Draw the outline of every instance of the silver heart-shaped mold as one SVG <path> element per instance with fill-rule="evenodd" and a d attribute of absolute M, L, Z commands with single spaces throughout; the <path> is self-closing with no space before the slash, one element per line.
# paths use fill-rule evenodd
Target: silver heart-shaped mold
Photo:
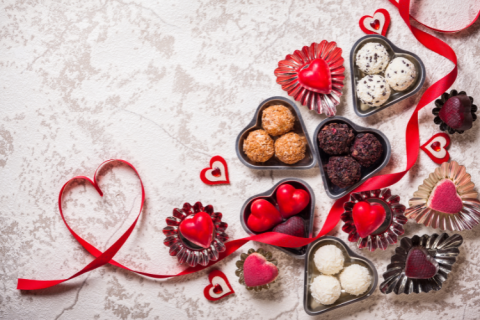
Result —
<path fill-rule="evenodd" d="M 380 35 L 368 35 L 359 39 L 352 47 L 350 55 L 350 66 L 352 90 L 353 104 L 354 110 L 359 117 L 367 117 L 376 113 L 417 93 L 423 85 L 425 81 L 426 74 L 424 65 L 422 61 L 416 54 L 399 48 L 386 38 Z M 382 105 L 378 107 L 373 107 L 367 106 L 362 109 L 362 104 L 356 93 L 358 81 L 366 75 L 356 66 L 355 61 L 356 54 L 361 47 L 368 42 L 379 43 L 385 47 L 390 57 L 390 61 L 395 58 L 400 57 L 406 58 L 413 63 L 417 71 L 417 76 L 413 84 L 403 92 L 392 90 L 392 93 L 389 99 Z M 383 72 L 379 74 L 384 76 Z"/>

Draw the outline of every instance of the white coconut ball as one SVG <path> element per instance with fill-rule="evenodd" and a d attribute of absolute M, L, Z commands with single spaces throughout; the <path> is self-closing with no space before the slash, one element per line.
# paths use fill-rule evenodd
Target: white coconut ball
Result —
<path fill-rule="evenodd" d="M 385 72 L 385 78 L 390 87 L 394 90 L 399 91 L 403 91 L 407 89 L 414 81 L 416 77 L 417 73 L 416 69 L 413 63 L 405 58 L 399 57 L 392 60 L 388 66 Z"/>
<path fill-rule="evenodd" d="M 368 269 L 363 266 L 356 264 L 352 264 L 344 269 L 339 277 L 342 288 L 348 293 L 355 295 L 359 295 L 367 291 L 370 286 L 372 281 L 372 277 L 370 274 Z"/>
<path fill-rule="evenodd" d="M 341 287 L 339 281 L 335 277 L 326 275 L 320 275 L 314 279 L 310 286 L 311 292 L 314 299 L 319 303 L 325 305 L 331 305 L 340 297 L 341 293 Z"/>
<path fill-rule="evenodd" d="M 382 44 L 370 42 L 366 44 L 357 52 L 356 57 L 356 64 L 360 70 L 367 74 L 371 75 L 380 73 L 385 70 L 387 66 L 390 59 L 388 53 L 386 49 Z"/>
<path fill-rule="evenodd" d="M 323 274 L 327 275 L 331 275 L 335 274 L 339 272 L 343 269 L 344 261 L 344 256 L 341 250 L 337 247 L 333 245 L 326 245 L 321 247 L 315 252 L 314 259 L 315 264 L 318 270 Z"/>
<path fill-rule="evenodd" d="M 369 106 L 374 107 L 380 106 L 386 102 L 390 98 L 391 90 L 389 86 L 384 77 L 377 75 L 370 75 L 363 78 L 358 82 L 357 87 L 357 94 L 360 100 L 365 104 Z"/>

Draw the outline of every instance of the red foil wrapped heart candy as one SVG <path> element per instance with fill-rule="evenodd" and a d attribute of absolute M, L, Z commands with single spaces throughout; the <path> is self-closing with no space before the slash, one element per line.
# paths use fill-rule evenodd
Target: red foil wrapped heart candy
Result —
<path fill-rule="evenodd" d="M 343 65 L 342 49 L 338 48 L 335 42 L 329 42 L 324 40 L 319 43 L 313 43 L 309 46 L 304 46 L 301 51 L 297 50 L 292 54 L 287 55 L 286 58 L 278 63 L 278 67 L 274 72 L 277 79 L 277 83 L 281 85 L 284 90 L 297 101 L 320 114 L 323 113 L 330 117 L 336 115 L 336 107 L 340 102 L 340 98 L 342 94 L 345 69 Z"/>
<path fill-rule="evenodd" d="M 165 246 L 170 247 L 169 254 L 172 256 L 177 256 L 179 263 L 186 263 L 190 266 L 194 267 L 198 264 L 205 266 L 211 261 L 217 261 L 220 253 L 226 250 L 224 243 L 228 240 L 228 236 L 225 232 L 229 224 L 222 222 L 222 213 L 215 212 L 212 205 L 203 206 L 201 202 L 197 202 L 193 206 L 189 203 L 185 203 L 182 209 L 177 208 L 173 210 L 173 216 L 166 218 L 167 226 L 162 230 L 166 237 L 164 241 Z"/>

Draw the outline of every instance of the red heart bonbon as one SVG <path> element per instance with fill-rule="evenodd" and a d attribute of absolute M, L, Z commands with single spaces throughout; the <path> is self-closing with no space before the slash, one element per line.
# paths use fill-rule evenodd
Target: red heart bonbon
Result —
<path fill-rule="evenodd" d="M 308 192 L 302 189 L 295 189 L 292 185 L 288 184 L 283 184 L 277 189 L 276 196 L 277 201 L 279 208 L 280 213 L 283 218 L 286 219 L 301 212 L 302 210 L 306 208 L 310 201 L 310 196 Z"/>
<path fill-rule="evenodd" d="M 245 259 L 243 267 L 244 275 L 245 285 L 249 287 L 262 286 L 275 281 L 278 276 L 278 268 L 272 263 L 266 260 L 264 256 L 256 252 L 251 254 Z"/>
<path fill-rule="evenodd" d="M 365 238 L 372 234 L 376 230 L 380 227 L 385 220 L 386 216 L 386 212 L 384 208 L 381 204 L 377 203 L 371 203 L 364 201 L 362 201 L 355 204 L 352 211 L 352 215 L 357 232 L 361 238 Z"/>
<path fill-rule="evenodd" d="M 310 90 L 319 93 L 326 94 L 330 94 L 332 90 L 332 81 L 330 68 L 326 61 L 322 59 L 319 58 L 315 59 L 309 64 L 299 71 L 298 78 L 300 83 Z"/>
<path fill-rule="evenodd" d="M 210 215 L 205 212 L 200 212 L 186 218 L 186 219 L 181 222 L 179 228 L 180 232 L 186 239 L 194 244 L 204 248 L 208 248 L 213 240 L 214 225 Z"/>
<path fill-rule="evenodd" d="M 263 232 L 269 230 L 282 221 L 282 217 L 277 209 L 273 204 L 266 200 L 262 199 L 256 199 L 251 205 L 251 213 L 247 220 L 247 224 L 250 229 L 255 232 Z"/>
<path fill-rule="evenodd" d="M 417 246 L 410 249 L 407 256 L 405 271 L 405 275 L 409 278 L 418 279 L 428 279 L 434 277 L 438 271 L 438 264 L 428 253 L 425 248 Z"/>

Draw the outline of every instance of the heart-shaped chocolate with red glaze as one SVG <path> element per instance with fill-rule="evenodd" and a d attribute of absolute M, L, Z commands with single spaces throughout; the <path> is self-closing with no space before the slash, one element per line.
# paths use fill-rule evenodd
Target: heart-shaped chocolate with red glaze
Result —
<path fill-rule="evenodd" d="M 223 298 L 227 296 L 235 293 L 228 280 L 224 273 L 219 270 L 213 270 L 209 275 L 209 280 L 210 284 L 205 287 L 204 291 L 204 295 L 208 300 L 212 301 L 216 301 Z"/>
<path fill-rule="evenodd" d="M 179 230 L 182 236 L 186 239 L 194 244 L 199 246 L 203 248 L 208 248 L 213 240 L 214 225 L 212 220 L 209 214 L 205 212 L 198 212 L 197 214 L 191 215 L 186 218 L 180 223 Z"/>
<path fill-rule="evenodd" d="M 295 189 L 292 185 L 288 184 L 284 184 L 277 189 L 276 196 L 277 201 L 279 208 L 280 213 L 283 218 L 286 219 L 301 212 L 302 210 L 306 208 L 310 201 L 310 196 L 308 192 L 302 189 Z"/>
<path fill-rule="evenodd" d="M 265 285 L 274 281 L 275 281 L 278 276 L 278 268 L 272 263 L 266 260 L 264 256 L 258 253 L 254 252 L 247 257 L 244 262 L 243 268 L 245 285 L 249 287 L 253 287 Z"/>
<path fill-rule="evenodd" d="M 439 267 L 438 262 L 434 258 L 430 256 L 425 248 L 420 246 L 416 246 L 411 248 L 408 253 L 406 261 L 405 271 L 405 275 L 410 278 L 417 279 L 428 279 L 433 277 L 437 274 Z"/>
<path fill-rule="evenodd" d="M 450 128 L 461 131 L 467 130 L 471 128 L 473 123 L 472 108 L 472 103 L 469 97 L 465 94 L 460 94 L 451 97 L 444 103 L 438 115 Z"/>
<path fill-rule="evenodd" d="M 389 26 L 390 22 L 390 16 L 387 10 L 382 8 L 375 11 L 374 16 L 368 16 L 368 15 L 361 17 L 360 22 L 359 20 L 359 25 L 363 32 L 367 34 L 379 34 L 385 36 Z"/>
<path fill-rule="evenodd" d="M 297 216 L 293 216 L 286 221 L 282 223 L 277 225 L 273 230 L 273 232 L 277 232 L 281 233 L 298 237 L 306 237 L 305 234 L 305 222 L 302 218 Z"/>
<path fill-rule="evenodd" d="M 298 75 L 298 79 L 301 84 L 308 89 L 315 92 L 325 94 L 330 94 L 332 90 L 332 80 L 330 68 L 327 62 L 324 59 L 318 58 L 306 65 L 299 71 Z"/>
<path fill-rule="evenodd" d="M 247 224 L 250 229 L 255 232 L 263 232 L 269 230 L 282 221 L 282 217 L 277 209 L 273 204 L 266 200 L 262 199 L 256 199 L 251 205 L 251 212 L 247 220 Z"/>
<path fill-rule="evenodd" d="M 386 212 L 384 208 L 381 204 L 377 203 L 370 203 L 366 201 L 360 201 L 354 205 L 352 212 L 353 219 L 357 232 L 361 238 L 365 238 L 372 234 L 376 230 L 382 225 L 386 218 Z"/>
<path fill-rule="evenodd" d="M 445 133 L 438 133 L 433 136 L 425 143 L 420 147 L 435 163 L 440 164 L 449 160 L 450 157 L 448 152 L 446 149 L 450 143 L 450 137 Z"/>
<path fill-rule="evenodd" d="M 459 212 L 463 209 L 463 204 L 462 200 L 458 194 L 456 186 L 452 181 L 448 179 L 444 179 L 437 183 L 435 187 L 432 191 L 428 200 L 427 206 L 432 209 L 438 211 L 449 214 L 455 214 Z"/>

